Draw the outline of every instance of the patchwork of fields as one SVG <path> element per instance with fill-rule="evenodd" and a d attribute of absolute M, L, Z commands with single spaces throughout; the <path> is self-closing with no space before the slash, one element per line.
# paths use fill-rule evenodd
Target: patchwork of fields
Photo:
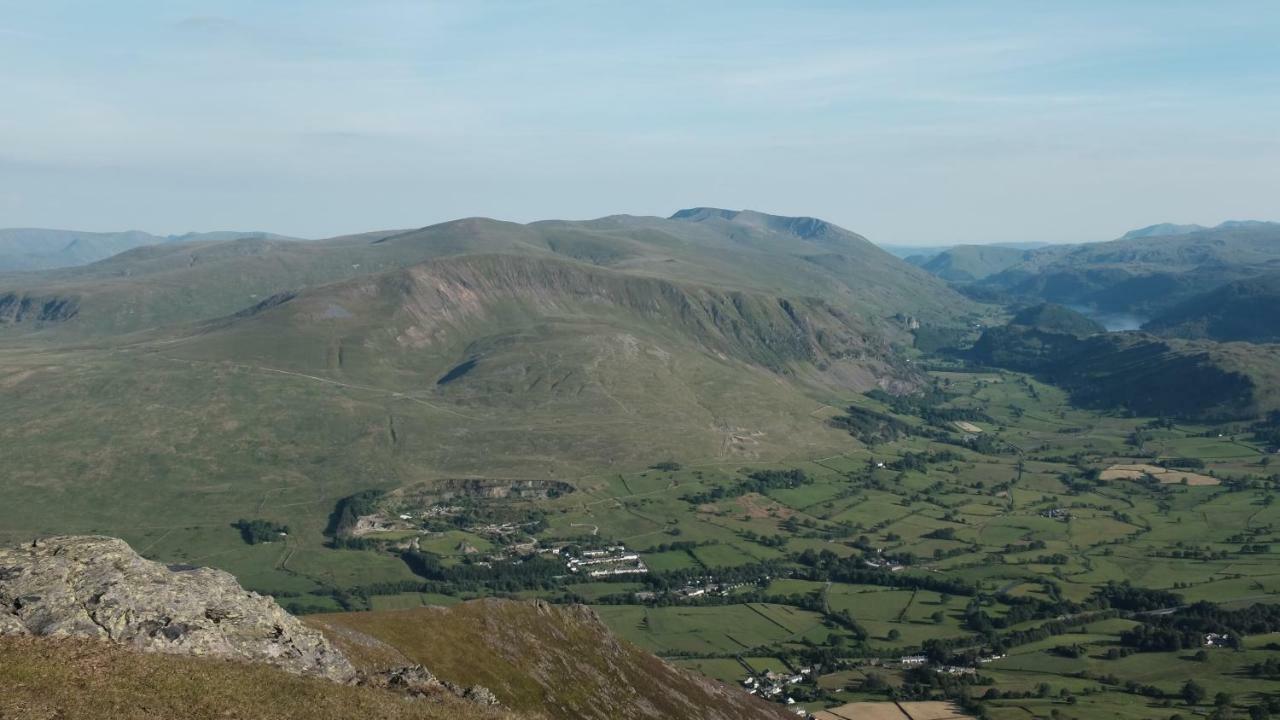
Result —
<path fill-rule="evenodd" d="M 893 437 L 868 440 L 849 435 L 838 453 L 771 462 L 711 461 L 655 451 L 654 468 L 603 472 L 567 479 L 574 491 L 530 500 L 512 499 L 466 506 L 476 520 L 427 531 L 396 531 L 346 550 L 326 546 L 323 517 L 332 506 L 284 476 L 244 500 L 241 511 L 292 526 L 280 542 L 246 544 L 229 525 L 178 517 L 142 518 L 129 540 L 149 557 L 226 567 L 252 588 L 273 594 L 297 611 L 408 608 L 494 594 L 588 603 L 619 635 L 684 667 L 736 685 L 749 676 L 808 674 L 783 694 L 814 712 L 869 702 L 977 699 L 987 716 L 1011 720 L 1044 716 L 1147 718 L 1208 711 L 1218 692 L 1241 714 L 1280 691 L 1280 682 L 1248 671 L 1280 648 L 1280 635 L 1250 634 L 1238 648 L 1129 653 L 1122 636 L 1145 619 L 1099 600 L 1118 583 L 1174 594 L 1164 613 L 1204 600 L 1229 608 L 1280 602 L 1280 507 L 1273 503 L 1275 482 L 1264 447 L 1252 442 L 1245 425 L 1201 426 L 1075 410 L 1060 390 L 1015 373 L 934 372 L 936 403 L 926 411 L 894 406 L 874 397 L 856 397 L 855 406 L 905 427 Z M 519 577 L 512 546 L 542 547 L 621 545 L 639 554 L 649 574 L 599 578 L 572 575 Z M 899 658 L 933 652 L 981 656 L 986 662 L 953 674 L 904 666 Z M 426 580 L 397 555 L 406 543 L 439 563 L 440 575 Z M 977 420 L 928 422 L 928 413 L 956 412 Z M 1183 698 L 1188 679 L 1203 685 L 1205 698 Z M 491 528 L 510 520 L 515 535 L 494 534 Z M 340 494 L 360 488 L 349 480 Z"/>

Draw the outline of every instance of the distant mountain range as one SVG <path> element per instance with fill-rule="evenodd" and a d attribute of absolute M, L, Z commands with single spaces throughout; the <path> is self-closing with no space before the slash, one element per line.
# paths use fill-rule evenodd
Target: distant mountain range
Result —
<path fill-rule="evenodd" d="M 137 247 L 171 243 L 200 242 L 214 242 L 246 238 L 271 239 L 290 239 L 283 236 L 260 232 L 221 231 L 160 236 L 140 231 L 108 232 L 89 232 L 69 230 L 30 228 L 0 229 L 0 272 L 42 270 L 76 266 L 91 263 Z"/>
<path fill-rule="evenodd" d="M 1228 314 L 1273 315 L 1280 313 L 1248 312 L 1270 308 L 1272 282 L 1260 279 L 1280 273 L 1280 223 L 1253 221 L 1228 221 L 1210 229 L 1197 225 L 1160 224 L 1134 230 L 1114 241 L 1076 245 L 1055 245 L 1023 251 L 989 246 L 958 246 L 920 263 L 922 268 L 956 285 L 973 298 L 991 302 L 1050 302 L 1082 308 L 1099 315 L 1122 314 L 1150 321 L 1150 330 L 1172 336 L 1225 340 L 1273 341 L 1276 337 L 1266 318 L 1230 319 Z"/>
<path fill-rule="evenodd" d="M 883 244 L 879 247 L 896 256 L 918 265 L 939 254 L 960 246 L 956 245 L 920 246 Z M 1040 242 L 1003 242 L 999 243 L 979 244 L 975 246 L 993 248 L 1003 248 L 1019 250 L 1026 250 L 1046 247 L 1050 243 Z"/>

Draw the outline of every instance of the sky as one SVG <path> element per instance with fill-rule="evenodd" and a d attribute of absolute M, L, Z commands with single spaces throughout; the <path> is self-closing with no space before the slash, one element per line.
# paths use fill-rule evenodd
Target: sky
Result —
<path fill-rule="evenodd" d="M 476 214 L 510 220 L 582 219 L 620 213 L 658 215 L 702 205 L 821 217 L 886 244 L 1104 240 L 1156 222 L 1215 224 L 1226 219 L 1280 219 L 1280 3 L 1148 1 L 884 2 L 573 2 L 348 0 L 39 2 L 0 0 L 0 226 L 179 232 L 220 229 L 262 230 L 303 237 L 418 226 Z"/>

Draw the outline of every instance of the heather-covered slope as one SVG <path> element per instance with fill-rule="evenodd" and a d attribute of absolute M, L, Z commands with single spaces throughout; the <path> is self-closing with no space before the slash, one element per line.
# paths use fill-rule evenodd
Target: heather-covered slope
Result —
<path fill-rule="evenodd" d="M 478 600 L 450 607 L 307 617 L 307 622 L 323 631 L 357 663 L 379 664 L 401 658 L 426 664 L 441 679 L 479 683 L 491 689 L 503 704 L 517 711 L 554 718 L 602 720 L 780 720 L 793 716 L 778 705 L 759 700 L 744 692 L 676 668 L 614 636 L 591 610 L 581 606 L 560 606 L 537 602 Z"/>

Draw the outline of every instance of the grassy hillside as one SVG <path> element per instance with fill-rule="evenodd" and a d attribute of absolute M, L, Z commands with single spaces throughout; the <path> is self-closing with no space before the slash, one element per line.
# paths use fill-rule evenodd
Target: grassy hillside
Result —
<path fill-rule="evenodd" d="M 448 608 L 433 607 L 408 610 L 314 616 L 307 618 L 357 660 L 376 665 L 401 656 L 428 666 L 440 678 L 460 683 L 479 683 L 491 689 L 504 704 L 518 711 L 558 718 L 597 718 L 601 720 L 778 720 L 792 716 L 779 706 L 758 700 L 742 691 L 679 669 L 615 637 L 591 610 L 581 607 L 482 599 Z"/>
<path fill-rule="evenodd" d="M 522 225 L 483 219 L 464 219 L 411 231 L 373 233 L 314 242 L 296 242 L 256 239 L 142 247 L 87 267 L 0 277 L 0 294 L 67 301 L 81 308 L 68 322 L 9 323 L 8 334 L 38 332 L 55 340 L 103 336 L 228 315 L 279 292 L 406 267 L 438 257 L 497 253 L 569 259 L 636 275 L 792 296 L 821 296 L 841 309 L 878 319 L 903 312 L 932 321 L 953 320 L 974 308 L 937 279 L 894 258 L 857 235 L 818 220 L 721 211 L 690 212 L 671 219 L 619 216 L 584 222 L 549 221 Z"/>
<path fill-rule="evenodd" d="M 324 551 L 322 531 L 337 500 L 358 491 L 461 478 L 556 479 L 585 487 L 618 467 L 643 467 L 673 456 L 688 462 L 764 462 L 831 452 L 844 440 L 825 423 L 824 408 L 870 387 L 910 388 L 919 376 L 890 349 L 910 339 L 901 312 L 953 319 L 970 307 L 935 279 L 902 264 L 855 235 L 815 220 L 708 211 L 674 219 L 618 217 L 580 223 L 549 222 L 524 225 L 471 218 L 412 231 L 375 233 L 307 243 L 260 239 L 150 246 L 80 268 L 6 277 L 16 290 L 0 294 L 0 396 L 8 419 L 0 428 L 7 482 L 0 484 L 0 534 L 16 538 L 60 531 L 120 535 L 159 558 L 197 560 L 210 556 L 260 590 L 300 593 L 409 575 L 397 560 L 368 564 L 361 554 Z M 230 522 L 267 516 L 292 528 L 288 548 L 245 546 Z"/>
<path fill-rule="evenodd" d="M 260 363 L 295 370 L 333 370 L 344 378 L 385 380 L 404 386 L 420 386 L 452 400 L 486 379 L 504 386 L 505 395 L 582 392 L 582 386 L 614 361 L 678 373 L 680 365 L 712 360 L 733 369 L 756 368 L 807 379 L 829 378 L 832 385 L 860 390 L 881 383 L 910 385 L 911 372 L 894 364 L 887 345 L 875 339 L 864 319 L 841 311 L 823 301 L 717 289 L 625 274 L 566 261 L 505 255 L 455 257 L 277 298 L 259 308 L 205 326 L 199 334 L 167 345 L 168 351 L 186 357 Z M 496 389 L 491 383 L 471 393 L 479 403 Z M 443 380 L 450 370 L 468 362 L 466 374 Z M 661 392 L 661 382 L 649 381 L 651 392 Z"/>
<path fill-rule="evenodd" d="M 0 351 L 0 388 L 8 419 L 0 428 L 7 482 L 0 485 L 0 533 L 17 538 L 51 532 L 92 532 L 122 536 L 158 557 L 197 561 L 210 556 L 258 590 L 305 593 L 321 588 L 411 577 L 402 563 L 323 549 L 323 530 L 337 500 L 358 491 L 459 478 L 556 479 L 587 487 L 616 468 L 643 467 L 674 456 L 691 463 L 750 463 L 832 452 L 844 442 L 841 432 L 826 425 L 822 408 L 876 385 L 909 387 L 915 376 L 854 318 L 819 301 L 681 284 L 556 259 L 508 256 L 461 256 L 317 288 L 249 312 L 146 341 L 95 348 L 12 347 Z M 289 547 L 246 546 L 230 523 L 262 516 L 291 527 Z"/>
<path fill-rule="evenodd" d="M 1207 293 L 1188 299 L 1145 324 L 1144 329 L 1158 334 L 1179 337 L 1223 341 L 1280 342 L 1280 273 L 1229 283 Z"/>
<path fill-rule="evenodd" d="M 506 710 L 490 709 L 445 696 L 433 701 L 413 701 L 389 691 L 339 685 L 328 681 L 298 677 L 268 666 L 192 657 L 140 653 L 106 642 L 67 638 L 0 637 L 0 718 L 83 720 L 151 720 L 157 718 L 182 718 L 192 720 L 223 720 L 234 718 L 261 720 L 347 720 L 354 718 L 389 720 L 515 720 L 520 717 Z"/>

